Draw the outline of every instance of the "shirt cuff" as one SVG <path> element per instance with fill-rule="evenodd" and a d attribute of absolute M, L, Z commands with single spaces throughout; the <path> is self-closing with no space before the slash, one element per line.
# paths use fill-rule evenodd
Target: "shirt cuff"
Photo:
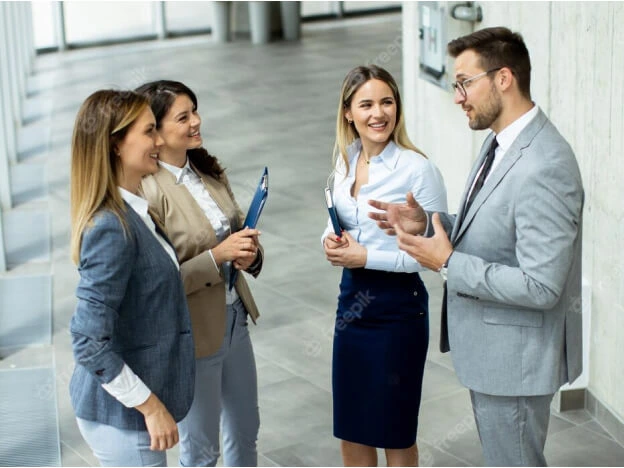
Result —
<path fill-rule="evenodd" d="M 211 249 L 208 251 L 211 258 L 215 266 L 216 270 L 218 270 L 219 271 L 220 269 L 215 260 Z"/>
<path fill-rule="evenodd" d="M 151 394 L 150 390 L 136 374 L 125 364 L 121 372 L 113 380 L 106 384 L 102 384 L 102 387 L 110 394 L 128 408 L 133 408 L 145 402 Z"/>
<path fill-rule="evenodd" d="M 367 249 L 367 258 L 365 268 L 368 269 L 388 271 L 396 271 L 397 253 L 389 251 L 382 251 L 371 249 Z"/>

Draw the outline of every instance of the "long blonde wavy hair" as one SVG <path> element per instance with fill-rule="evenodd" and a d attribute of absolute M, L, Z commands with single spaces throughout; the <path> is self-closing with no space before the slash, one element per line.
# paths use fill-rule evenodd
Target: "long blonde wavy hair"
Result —
<path fill-rule="evenodd" d="M 336 125 L 336 139 L 333 152 L 334 168 L 338 163 L 340 157 L 346 168 L 345 177 L 349 170 L 349 165 L 347 149 L 359 135 L 353 123 L 349 124 L 345 115 L 346 111 L 350 109 L 353 97 L 360 87 L 370 80 L 375 79 L 382 81 L 388 85 L 393 93 L 397 108 L 397 121 L 393 132 L 390 137 L 399 147 L 412 150 L 426 157 L 426 155 L 411 142 L 406 132 L 402 103 L 398 86 L 390 73 L 381 67 L 375 65 L 359 66 L 351 70 L 345 78 L 342 85 L 338 107 Z"/>
<path fill-rule="evenodd" d="M 125 229 L 127 229 L 124 214 L 126 207 L 117 188 L 121 167 L 121 161 L 116 153 L 118 144 L 124 139 L 129 129 L 149 104 L 145 97 L 131 91 L 107 90 L 100 90 L 89 96 L 82 105 L 77 115 L 72 138 L 71 159 L 71 234 L 70 249 L 72 261 L 79 265 L 82 234 L 91 222 L 95 213 L 101 209 L 108 209 L 117 215 Z"/>

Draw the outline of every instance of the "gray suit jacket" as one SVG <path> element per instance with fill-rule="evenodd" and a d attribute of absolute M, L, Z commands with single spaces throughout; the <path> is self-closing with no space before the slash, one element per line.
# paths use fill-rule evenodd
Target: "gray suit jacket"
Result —
<path fill-rule="evenodd" d="M 146 431 L 143 414 L 133 408 L 127 408 L 102 388 L 101 384 L 109 382 L 120 373 L 125 363 L 138 375 L 152 392 L 157 395 L 176 421 L 180 421 L 188 412 L 193 398 L 195 367 L 194 350 L 190 319 L 183 287 L 178 268 L 135 211 L 127 205 L 125 218 L 129 233 L 124 232 L 121 222 L 111 211 L 103 210 L 95 215 L 92 226 L 83 233 L 79 268 L 80 278 L 76 293 L 78 301 L 70 326 L 76 365 L 70 384 L 71 402 L 78 417 L 124 429 Z"/>
<path fill-rule="evenodd" d="M 489 177 L 461 222 L 467 193 L 484 159 L 493 135 L 488 137 L 468 179 L 457 217 L 440 214 L 455 250 L 449 261 L 447 287 L 448 339 L 456 372 L 462 384 L 475 391 L 493 395 L 517 396 L 552 394 L 563 384 L 577 379 L 582 369 L 581 250 L 582 213 L 584 196 L 579 168 L 571 148 L 553 125 L 541 111 L 521 133 Z"/>

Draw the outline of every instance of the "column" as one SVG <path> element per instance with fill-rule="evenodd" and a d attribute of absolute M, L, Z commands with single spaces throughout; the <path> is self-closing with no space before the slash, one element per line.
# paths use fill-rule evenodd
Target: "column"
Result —
<path fill-rule="evenodd" d="M 6 151 L 6 155 L 10 161 L 17 162 L 17 120 L 19 101 L 18 92 L 16 88 L 15 71 L 11 57 L 9 29 L 8 27 L 9 19 L 9 11 L 10 5 L 6 2 L 0 2 L 0 23 L 2 23 L 0 29 L 0 92 L 2 96 L 1 105 L 2 112 L 0 112 L 1 119 L 0 124 L 4 126 L 4 130 Z"/>
<path fill-rule="evenodd" d="M 64 16 L 63 1 L 55 2 L 55 28 L 56 42 L 58 46 L 58 51 L 63 51 L 67 49 L 67 45 L 66 41 L 65 30 Z"/>
<path fill-rule="evenodd" d="M 153 3 L 153 15 L 155 26 L 156 31 L 158 39 L 165 39 L 167 35 L 166 14 L 165 8 L 166 8 L 164 1 L 159 1 Z"/>
<path fill-rule="evenodd" d="M 271 35 L 271 24 L 270 17 L 271 3 L 263 1 L 249 1 L 249 16 L 252 44 L 265 44 L 269 42 Z"/>

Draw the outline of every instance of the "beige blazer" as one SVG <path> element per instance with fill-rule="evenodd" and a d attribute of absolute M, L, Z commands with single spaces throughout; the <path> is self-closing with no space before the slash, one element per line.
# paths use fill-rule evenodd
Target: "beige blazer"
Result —
<path fill-rule="evenodd" d="M 225 334 L 226 314 L 226 285 L 224 278 L 212 259 L 209 250 L 218 244 L 216 234 L 206 215 L 183 184 L 177 184 L 174 175 L 162 168 L 156 174 L 143 178 L 142 191 L 150 206 L 150 210 L 158 217 L 165 232 L 174 246 L 180 263 L 180 270 L 190 311 L 196 358 L 210 356 L 220 348 Z M 220 180 L 204 175 L 193 166 L 196 173 L 200 175 L 208 192 L 229 220 L 232 232 L 238 231 L 244 221 L 244 216 L 235 200 L 226 176 L 222 175 Z M 243 274 L 239 274 L 235 286 L 237 292 L 254 323 L 260 315 Z M 259 275 L 263 259 L 263 250 L 260 246 L 258 259 L 253 266 L 253 276 Z"/>

